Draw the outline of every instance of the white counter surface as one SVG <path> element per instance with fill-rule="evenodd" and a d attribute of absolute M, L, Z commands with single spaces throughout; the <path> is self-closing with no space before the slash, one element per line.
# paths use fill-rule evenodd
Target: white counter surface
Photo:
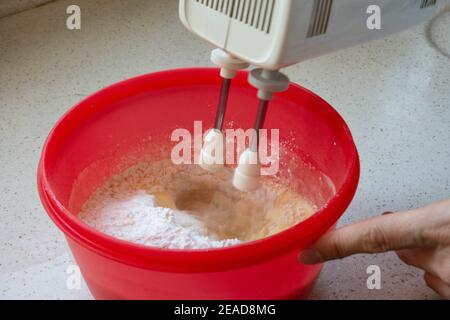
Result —
<path fill-rule="evenodd" d="M 35 174 L 41 147 L 45 138 L 55 121 L 70 107 L 83 97 L 107 85 L 139 74 L 178 67 L 209 65 L 209 47 L 184 29 L 177 17 L 177 1 L 152 0 L 106 1 L 76 0 L 82 11 L 82 31 L 70 31 L 65 28 L 66 7 L 73 2 L 62 0 L 34 9 L 0 19 L 0 226 L 0 299 L 27 298 L 75 299 L 92 297 L 84 284 L 79 291 L 66 288 L 67 268 L 74 263 L 62 234 L 46 215 L 37 196 Z M 441 46 L 441 51 L 436 50 L 427 38 L 426 25 L 387 38 L 308 61 L 287 70 L 292 80 L 317 93 L 334 106 L 345 118 L 351 129 L 360 152 L 362 171 L 359 189 L 353 202 L 341 221 L 341 225 L 389 211 L 408 209 L 450 196 L 450 60 L 448 56 L 450 33 L 450 13 L 445 13 L 429 32 Z M 392 298 L 432 299 L 436 297 L 424 284 L 421 272 L 400 262 L 393 253 L 372 255 L 360 255 L 327 264 L 312 295 L 313 299 L 369 299 Z M 382 290 L 368 290 L 366 286 L 366 267 L 378 264 L 382 273 Z"/>

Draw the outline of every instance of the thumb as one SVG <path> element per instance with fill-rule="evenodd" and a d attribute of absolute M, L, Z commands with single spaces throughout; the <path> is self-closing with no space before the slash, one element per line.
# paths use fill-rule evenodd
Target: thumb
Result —
<path fill-rule="evenodd" d="M 326 234 L 312 247 L 304 251 L 300 257 L 300 261 L 305 264 L 315 264 L 330 260 L 342 258 L 357 253 L 378 253 L 393 250 L 406 249 L 423 246 L 424 245 L 420 230 L 423 226 L 422 218 L 417 210 L 398 212 L 373 218 L 349 225 Z"/>

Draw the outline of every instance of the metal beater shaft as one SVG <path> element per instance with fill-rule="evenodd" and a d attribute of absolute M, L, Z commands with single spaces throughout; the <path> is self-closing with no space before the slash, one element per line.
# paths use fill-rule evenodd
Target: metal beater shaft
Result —
<path fill-rule="evenodd" d="M 231 79 L 223 78 L 217 111 L 215 122 L 215 129 L 220 130 L 222 130 L 224 118 L 226 110 L 228 99 L 231 82 Z"/>

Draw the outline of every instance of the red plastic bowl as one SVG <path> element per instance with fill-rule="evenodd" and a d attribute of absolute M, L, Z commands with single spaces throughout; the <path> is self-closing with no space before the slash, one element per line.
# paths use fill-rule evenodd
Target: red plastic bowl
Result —
<path fill-rule="evenodd" d="M 295 153 L 317 171 L 327 175 L 337 189 L 333 196 L 319 190 L 327 184 L 312 174 L 313 170 L 299 170 L 295 174 L 299 182 L 311 183 L 311 196 L 323 201 L 322 207 L 315 215 L 285 231 L 264 239 L 227 248 L 206 250 L 171 250 L 147 247 L 116 239 L 90 228 L 77 219 L 76 215 L 83 201 L 111 174 L 120 167 L 116 160 L 137 149 L 144 139 L 149 147 L 161 136 L 169 140 L 171 130 L 176 127 L 192 128 L 194 119 L 212 124 L 219 91 L 220 79 L 218 69 L 196 68 L 173 70 L 144 75 L 121 82 L 101 90 L 76 105 L 61 118 L 50 133 L 43 148 L 38 170 L 38 188 L 42 203 L 50 217 L 64 233 L 74 256 L 94 297 L 100 299 L 266 299 L 303 298 L 307 296 L 322 266 L 304 266 L 297 261 L 298 254 L 334 225 L 346 209 L 354 196 L 359 178 L 359 158 L 350 132 L 344 121 L 332 107 L 319 97 L 295 84 L 291 84 L 289 90 L 276 96 L 270 106 L 266 121 L 266 128 L 280 128 L 280 140 L 291 144 Z M 249 128 L 254 121 L 257 103 L 255 90 L 247 83 L 247 72 L 240 72 L 233 82 L 226 119 L 236 127 Z M 70 197 L 75 185 L 83 192 L 74 200 Z"/>

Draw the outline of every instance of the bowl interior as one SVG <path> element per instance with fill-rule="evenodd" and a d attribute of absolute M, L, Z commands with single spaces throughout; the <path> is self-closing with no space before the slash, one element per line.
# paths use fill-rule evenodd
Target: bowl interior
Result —
<path fill-rule="evenodd" d="M 170 147 L 177 143 L 170 140 L 174 129 L 182 127 L 194 133 L 194 121 L 202 121 L 202 128 L 204 132 L 213 125 L 220 86 L 220 78 L 216 69 L 185 69 L 146 75 L 128 80 L 104 89 L 82 101 L 65 115 L 55 127 L 48 139 L 43 158 L 44 172 L 49 189 L 56 199 L 74 215 L 78 213 L 82 205 L 97 187 L 113 174 L 151 155 L 159 157 L 170 157 Z M 340 189 L 354 167 L 357 156 L 351 135 L 345 123 L 335 110 L 320 98 L 299 86 L 291 85 L 288 91 L 275 96 L 269 107 L 265 125 L 266 129 L 279 129 L 280 149 L 280 176 L 286 177 L 294 187 L 319 207 L 324 206 Z M 247 73 L 241 72 L 233 82 L 225 122 L 225 128 L 251 128 L 255 118 L 257 105 L 256 90 L 247 83 Z"/>

